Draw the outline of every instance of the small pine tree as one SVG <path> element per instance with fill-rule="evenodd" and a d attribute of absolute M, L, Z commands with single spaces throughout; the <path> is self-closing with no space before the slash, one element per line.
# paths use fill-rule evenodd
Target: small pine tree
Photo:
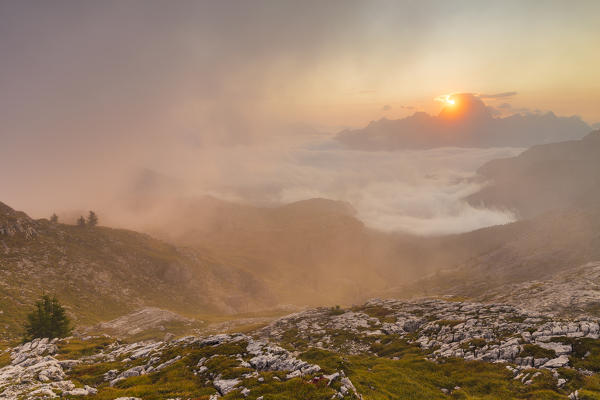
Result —
<path fill-rule="evenodd" d="M 87 225 L 91 227 L 92 227 L 96 226 L 98 222 L 98 218 L 95 212 L 91 211 L 89 211 L 89 213 L 87 221 Z"/>
<path fill-rule="evenodd" d="M 67 336 L 71 333 L 72 329 L 70 325 L 70 321 L 66 314 L 65 310 L 55 297 L 51 297 L 47 295 L 43 295 L 35 304 L 35 308 L 27 316 L 27 321 L 25 324 L 25 331 L 24 340 L 29 341 L 38 338 L 58 338 Z"/>
<path fill-rule="evenodd" d="M 86 221 L 84 217 L 82 216 L 81 215 L 77 221 L 77 225 L 81 227 L 85 227 L 86 223 Z"/>
<path fill-rule="evenodd" d="M 58 217 L 54 212 L 50 218 L 50 222 L 55 224 L 58 223 Z"/>

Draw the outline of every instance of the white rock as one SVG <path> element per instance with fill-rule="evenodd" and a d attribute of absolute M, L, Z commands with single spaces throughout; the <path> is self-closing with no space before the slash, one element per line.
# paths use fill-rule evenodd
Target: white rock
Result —
<path fill-rule="evenodd" d="M 545 368 L 558 368 L 566 366 L 569 362 L 569 358 L 565 355 L 562 355 L 558 357 L 550 360 L 543 364 L 544 369 Z"/>
<path fill-rule="evenodd" d="M 240 379 L 215 379 L 213 382 L 214 387 L 218 390 L 221 395 L 224 395 L 234 390 L 236 386 L 240 383 Z"/>

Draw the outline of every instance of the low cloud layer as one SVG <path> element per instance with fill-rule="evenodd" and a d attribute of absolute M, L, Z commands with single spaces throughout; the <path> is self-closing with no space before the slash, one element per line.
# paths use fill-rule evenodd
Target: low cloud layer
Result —
<path fill-rule="evenodd" d="M 496 117 L 500 112 L 492 107 L 487 106 L 482 99 L 504 99 L 514 96 L 517 92 L 507 92 L 498 94 L 478 95 L 466 93 L 445 96 L 439 100 L 445 102 L 445 106 L 437 117 L 423 112 L 418 112 L 408 117 L 397 120 L 382 119 L 371 123 L 363 129 L 344 130 L 338 134 L 337 140 L 349 148 L 367 150 L 423 149 L 452 146 L 467 147 L 528 147 L 533 145 L 581 138 L 593 129 L 579 117 L 559 117 L 552 113 L 531 113 L 513 109 L 511 115 L 504 117 Z M 504 109 L 511 107 L 507 102 L 500 106 Z"/>
<path fill-rule="evenodd" d="M 208 194 L 228 200 L 259 205 L 277 205 L 316 197 L 347 201 L 357 210 L 357 216 L 368 226 L 383 231 L 399 231 L 422 235 L 434 235 L 468 231 L 487 226 L 514 221 L 514 215 L 505 210 L 479 209 L 468 204 L 462 199 L 482 188 L 480 184 L 471 179 L 476 169 L 488 160 L 518 154 L 522 149 L 510 148 L 476 149 L 450 148 L 416 151 L 377 152 L 346 150 L 328 139 L 317 138 L 308 142 L 294 143 L 276 143 L 254 147 L 198 149 L 179 159 L 179 164 L 171 163 L 168 170 L 159 175 L 145 171 L 134 176 L 134 183 L 124 187 L 129 191 L 129 198 L 148 195 L 163 198 L 171 196 L 193 197 Z M 196 177 L 185 182 L 168 178 L 190 173 L 194 159 L 203 159 L 211 165 L 210 170 L 199 171 Z"/>

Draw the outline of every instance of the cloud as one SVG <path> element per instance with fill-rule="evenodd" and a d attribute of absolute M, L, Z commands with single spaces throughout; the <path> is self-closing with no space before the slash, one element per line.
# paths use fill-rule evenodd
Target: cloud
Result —
<path fill-rule="evenodd" d="M 349 148 L 369 150 L 422 149 L 451 146 L 470 147 L 528 147 L 533 145 L 581 138 L 591 130 L 590 126 L 578 117 L 559 117 L 552 113 L 519 113 L 507 103 L 501 104 L 502 110 L 510 110 L 514 114 L 504 117 L 499 117 L 498 110 L 488 106 L 481 100 L 481 96 L 470 93 L 460 93 L 437 97 L 445 106 L 437 117 L 423 112 L 418 112 L 408 117 L 397 120 L 382 119 L 371 123 L 363 129 L 347 129 L 337 134 L 337 140 Z M 507 92 L 493 95 L 484 95 L 488 98 L 508 98 L 515 92 Z"/>
<path fill-rule="evenodd" d="M 392 109 L 393 108 L 389 105 L 385 105 L 382 107 L 382 111 L 388 111 Z"/>
<path fill-rule="evenodd" d="M 476 96 L 482 99 L 495 99 L 508 98 L 513 97 L 517 95 L 517 91 L 508 91 L 510 92 L 505 92 L 494 94 L 479 94 Z"/>
<path fill-rule="evenodd" d="M 451 148 L 380 153 L 344 149 L 330 140 L 315 136 L 311 141 L 283 142 L 241 148 L 218 148 L 189 150 L 186 157 L 181 154 L 177 162 L 171 162 L 165 175 L 176 176 L 188 175 L 200 158 L 212 167 L 210 171 L 203 170 L 175 191 L 172 182 L 165 186 L 164 193 L 193 197 L 208 194 L 231 201 L 267 205 L 287 203 L 316 197 L 347 201 L 357 210 L 357 217 L 371 228 L 387 231 L 399 231 L 421 235 L 435 235 L 468 231 L 486 226 L 510 222 L 515 219 L 513 214 L 504 210 L 482 209 L 470 205 L 462 199 L 480 190 L 483 185 L 472 179 L 476 169 L 488 160 L 516 155 L 523 149 L 511 148 L 477 149 Z M 147 182 L 147 172 L 143 172 L 141 182 Z M 137 215 L 138 222 L 147 219 Z M 164 179 L 157 175 L 159 182 Z"/>

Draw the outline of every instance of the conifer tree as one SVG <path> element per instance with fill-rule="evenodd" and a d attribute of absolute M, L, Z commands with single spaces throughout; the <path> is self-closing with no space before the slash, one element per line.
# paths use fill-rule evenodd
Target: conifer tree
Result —
<path fill-rule="evenodd" d="M 25 324 L 25 332 L 24 339 L 28 341 L 37 338 L 58 338 L 68 336 L 72 329 L 70 325 L 70 320 L 67 316 L 65 310 L 55 297 L 51 297 L 45 294 L 35 303 L 35 307 L 27 316 L 27 321 Z"/>
<path fill-rule="evenodd" d="M 89 214 L 87 220 L 87 225 L 91 227 L 92 227 L 96 226 L 98 222 L 98 218 L 95 212 L 91 211 L 89 211 Z"/>

